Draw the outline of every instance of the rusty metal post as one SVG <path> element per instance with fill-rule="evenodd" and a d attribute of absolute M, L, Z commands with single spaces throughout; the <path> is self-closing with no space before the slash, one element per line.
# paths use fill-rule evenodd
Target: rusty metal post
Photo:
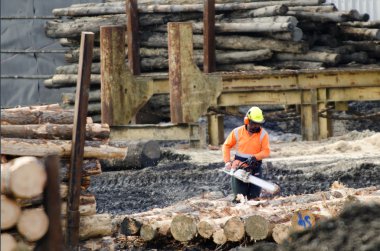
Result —
<path fill-rule="evenodd" d="M 126 125 L 129 121 L 125 121 L 124 110 L 129 108 L 125 102 L 125 96 L 126 94 L 123 86 L 124 84 L 124 74 L 126 70 L 124 54 L 125 46 L 124 48 L 125 36 L 125 26 L 102 26 L 100 29 L 101 64 L 101 122 L 109 124 L 110 126 L 119 125 Z"/>
<path fill-rule="evenodd" d="M 140 57 L 139 38 L 138 13 L 137 0 L 126 0 L 126 4 L 127 26 L 128 48 L 128 61 L 129 67 L 133 75 L 140 75 L 141 70 L 140 69 Z"/>
<path fill-rule="evenodd" d="M 72 140 L 70 166 L 69 187 L 67 213 L 66 244 L 66 248 L 69 250 L 78 250 L 79 236 L 79 222 L 80 218 L 79 207 L 79 202 L 81 187 L 81 175 L 84 151 L 86 120 L 88 109 L 88 101 L 90 81 L 91 68 L 93 53 L 94 33 L 90 32 L 82 32 L 81 37 L 80 53 L 76 91 L 73 133 Z"/>
<path fill-rule="evenodd" d="M 215 43 L 215 0 L 204 0 L 203 26 L 204 28 L 203 32 L 204 40 L 203 49 L 204 55 L 203 72 L 206 73 L 216 72 L 216 66 Z"/>
<path fill-rule="evenodd" d="M 168 23 L 168 51 L 169 73 L 170 101 L 170 108 L 171 122 L 176 124 L 177 123 L 183 123 L 182 104 L 181 98 L 182 94 L 181 79 L 181 60 L 180 27 L 180 23 Z"/>

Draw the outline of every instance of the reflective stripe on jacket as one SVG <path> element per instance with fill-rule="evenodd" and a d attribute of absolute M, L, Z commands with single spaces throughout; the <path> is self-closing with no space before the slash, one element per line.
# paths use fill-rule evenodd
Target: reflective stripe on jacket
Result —
<path fill-rule="evenodd" d="M 229 135 L 225 141 L 223 145 L 223 159 L 225 163 L 231 160 L 230 151 L 234 146 L 236 149 L 236 155 L 245 158 L 247 158 L 251 156 L 255 156 L 257 160 L 261 160 L 270 156 L 269 135 L 262 127 L 259 133 L 253 133 L 251 136 L 248 132 L 245 125 L 243 125 L 234 129 Z"/>

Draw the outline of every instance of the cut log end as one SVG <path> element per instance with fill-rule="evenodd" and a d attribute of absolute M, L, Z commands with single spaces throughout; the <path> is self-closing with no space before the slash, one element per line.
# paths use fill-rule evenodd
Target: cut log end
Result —
<path fill-rule="evenodd" d="M 200 236 L 207 239 L 213 236 L 214 230 L 214 228 L 209 222 L 205 221 L 200 221 L 198 225 L 198 232 Z"/>
<path fill-rule="evenodd" d="M 16 224 L 19 218 L 21 213 L 21 209 L 20 208 L 16 203 L 16 202 L 10 199 L 3 195 L 1 195 L 1 230 L 3 230 L 11 228 Z"/>
<path fill-rule="evenodd" d="M 291 219 L 291 230 L 294 231 L 300 231 L 313 227 L 315 224 L 315 217 L 312 212 L 311 212 L 308 210 L 301 210 L 294 213 Z"/>
<path fill-rule="evenodd" d="M 40 208 L 35 208 L 37 209 L 33 209 L 25 210 L 23 211 L 17 224 L 17 228 L 21 235 L 22 235 L 29 241 L 35 241 L 40 239 L 44 236 L 48 229 L 49 223 L 48 217 L 47 216 L 45 212 Z"/>
<path fill-rule="evenodd" d="M 135 235 L 139 232 L 142 225 L 142 223 L 134 218 L 127 217 L 123 219 L 123 220 L 120 227 L 120 232 L 126 236 Z"/>
<path fill-rule="evenodd" d="M 265 239 L 272 233 L 272 229 L 270 224 L 267 219 L 259 215 L 253 215 L 248 217 L 247 217 L 245 221 L 246 231 L 249 236 L 254 240 L 261 240 Z"/>
<path fill-rule="evenodd" d="M 213 241 L 215 244 L 222 245 L 226 243 L 227 242 L 227 238 L 225 234 L 223 229 L 218 229 L 220 230 L 215 231 L 212 236 L 213 237 Z"/>
<path fill-rule="evenodd" d="M 156 237 L 157 233 L 157 229 L 155 229 L 152 225 L 148 224 L 143 224 L 140 230 L 140 237 L 145 241 L 150 241 L 154 239 Z"/>
<path fill-rule="evenodd" d="M 241 240 L 244 236 L 245 232 L 244 228 L 244 224 L 240 218 L 241 217 L 231 217 L 226 223 L 223 228 L 228 241 L 231 241 L 236 242 Z"/>
<path fill-rule="evenodd" d="M 7 233 L 2 233 L 1 236 L 1 250 L 4 251 L 12 251 L 16 250 L 17 246 L 17 243 L 14 237 L 11 235 Z"/>
<path fill-rule="evenodd" d="M 197 226 L 196 221 L 193 217 L 185 215 L 178 215 L 173 218 L 170 229 L 171 231 L 172 236 L 177 240 L 183 242 L 189 241 L 194 238 L 197 232 Z"/>

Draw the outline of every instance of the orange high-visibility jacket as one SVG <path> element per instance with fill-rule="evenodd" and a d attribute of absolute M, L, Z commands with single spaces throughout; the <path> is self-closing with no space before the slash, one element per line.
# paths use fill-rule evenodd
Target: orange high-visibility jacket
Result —
<path fill-rule="evenodd" d="M 250 135 L 247 130 L 245 125 L 243 125 L 234 129 L 229 135 L 225 141 L 223 145 L 223 159 L 225 163 L 231 160 L 230 152 L 231 148 L 236 147 L 236 155 L 245 158 L 251 157 L 252 155 L 256 157 L 257 160 L 261 160 L 270 156 L 269 135 L 262 127 L 259 133 L 254 133 Z"/>

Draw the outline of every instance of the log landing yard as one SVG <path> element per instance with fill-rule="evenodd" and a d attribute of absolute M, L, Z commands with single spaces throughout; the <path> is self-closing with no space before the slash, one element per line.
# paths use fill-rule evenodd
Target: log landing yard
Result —
<path fill-rule="evenodd" d="M 380 250 L 380 22 L 358 8 L 338 9 L 333 0 L 107 0 L 100 3 L 83 2 L 53 9 L 50 17 L 45 17 L 43 28 L 46 37 L 57 41 L 64 50 L 64 64 L 57 66 L 54 73 L 43 81 L 44 88 L 61 93 L 58 102 L 1 107 L 1 250 L 232 250 Z M 249 200 L 243 196 L 233 197 L 230 181 L 231 176 L 222 170 L 224 166 L 222 146 L 232 129 L 243 125 L 246 113 L 251 106 L 259 106 L 263 111 L 266 122 L 262 125 L 269 134 L 271 155 L 262 161 L 263 180 L 249 179 L 264 188 L 258 198 Z"/>

